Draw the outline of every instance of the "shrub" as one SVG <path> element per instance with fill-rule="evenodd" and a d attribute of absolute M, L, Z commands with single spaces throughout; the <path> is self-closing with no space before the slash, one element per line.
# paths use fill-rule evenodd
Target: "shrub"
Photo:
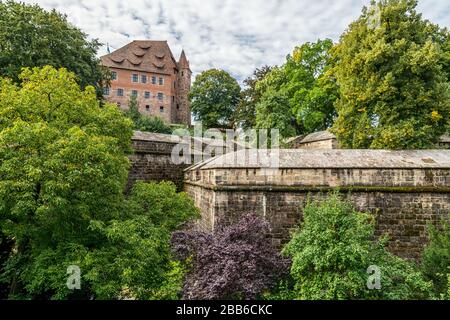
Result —
<path fill-rule="evenodd" d="M 275 287 L 283 275 L 287 273 L 288 267 L 288 260 L 282 258 L 273 246 L 268 236 L 269 232 L 269 226 L 267 222 L 255 215 L 247 215 L 238 223 L 228 227 L 218 229 L 212 234 L 197 232 L 177 232 L 173 234 L 172 243 L 176 257 L 182 260 L 191 259 L 192 268 L 187 275 L 183 291 L 184 299 L 202 299 L 206 300 L 227 299 L 254 299 L 260 297 L 262 293 Z"/>
<path fill-rule="evenodd" d="M 423 279 L 421 275 L 412 264 L 392 255 L 385 250 L 382 242 L 374 239 L 374 220 L 370 215 L 356 212 L 350 203 L 341 200 L 338 194 L 334 193 L 322 202 L 309 200 L 304 210 L 304 221 L 285 248 L 284 253 L 292 258 L 291 274 L 295 283 L 294 290 L 298 299 L 316 300 L 327 299 L 331 300 L 350 299 L 422 299 L 430 296 L 431 284 Z M 381 273 L 381 290 L 369 290 L 367 286 L 369 266 L 378 266 Z"/>
<path fill-rule="evenodd" d="M 449 270 L 450 264 L 450 227 L 448 221 L 442 220 L 440 226 L 436 227 L 432 225 L 429 225 L 429 235 L 430 241 L 424 251 L 422 259 L 422 269 L 425 277 L 433 282 L 436 294 L 445 295 L 449 289 L 448 282 L 448 277 L 450 274 Z"/>

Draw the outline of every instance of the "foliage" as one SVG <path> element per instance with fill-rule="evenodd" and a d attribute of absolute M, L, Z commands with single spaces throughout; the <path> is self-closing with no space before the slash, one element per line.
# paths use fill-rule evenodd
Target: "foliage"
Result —
<path fill-rule="evenodd" d="M 99 60 L 96 56 L 100 43 L 96 40 L 88 40 L 87 35 L 69 23 L 66 16 L 54 11 L 48 12 L 36 5 L 29 5 L 12 1 L 0 2 L 0 76 L 8 77 L 18 82 L 22 67 L 41 67 L 49 65 L 59 68 L 64 67 L 75 73 L 77 82 L 84 88 L 89 85 L 97 87 L 97 95 L 102 96 L 102 83 L 107 82 L 107 70 L 100 66 Z"/>
<path fill-rule="evenodd" d="M 302 134 L 306 134 L 329 128 L 333 122 L 335 113 L 333 104 L 338 94 L 336 83 L 333 75 L 329 72 L 332 61 L 329 52 L 333 44 L 330 39 L 325 40 L 319 40 L 315 43 L 306 43 L 295 48 L 293 54 L 288 56 L 284 65 L 280 67 L 275 67 L 256 83 L 255 90 L 259 98 L 258 105 L 264 104 L 269 105 L 274 97 L 283 97 L 282 101 L 279 98 L 277 107 L 271 108 L 256 119 L 256 127 L 262 128 L 267 125 L 267 117 L 278 120 L 272 121 L 272 128 L 279 125 L 284 137 Z"/>
<path fill-rule="evenodd" d="M 292 125 L 292 118 L 288 98 L 284 93 L 273 90 L 267 90 L 262 96 L 256 107 L 256 129 L 278 129 L 281 137 L 290 137 L 295 135 L 295 129 Z"/>
<path fill-rule="evenodd" d="M 254 72 L 252 76 L 247 78 L 243 81 L 245 88 L 241 93 L 241 97 L 237 108 L 233 117 L 233 121 L 234 127 L 241 127 L 245 130 L 255 128 L 256 124 L 256 106 L 260 100 L 260 93 L 256 89 L 256 84 L 263 79 L 270 72 L 272 68 L 268 66 L 264 66 L 261 68 L 257 68 Z"/>
<path fill-rule="evenodd" d="M 368 214 L 356 212 L 351 204 L 340 199 L 338 193 L 333 193 L 321 202 L 309 200 L 304 209 L 304 219 L 300 229 L 295 232 L 291 240 L 284 249 L 284 253 L 292 258 L 291 275 L 295 282 L 294 288 L 297 298 L 310 300 L 323 299 L 421 299 L 430 297 L 431 284 L 423 279 L 420 273 L 416 271 L 413 265 L 389 253 L 385 250 L 382 242 L 374 241 L 374 222 Z M 368 275 L 367 271 L 370 266 L 378 266 L 381 272 L 381 290 L 369 290 L 367 286 Z"/>
<path fill-rule="evenodd" d="M 333 129 L 343 147 L 350 148 L 422 149 L 434 146 L 450 122 L 449 104 L 450 98 L 449 84 L 443 64 L 445 60 L 442 44 L 448 42 L 449 36 L 448 30 L 442 30 L 421 17 L 415 10 L 417 0 L 383 0 L 373 4 L 368 8 L 364 8 L 362 14 L 341 37 L 339 44 L 331 51 L 335 64 L 333 71 L 339 85 L 340 97 L 336 104 L 338 116 Z"/>
<path fill-rule="evenodd" d="M 279 280 L 287 272 L 287 261 L 277 253 L 268 237 L 269 227 L 268 223 L 255 215 L 246 215 L 237 224 L 217 230 L 212 234 L 197 232 L 177 232 L 173 234 L 172 242 L 175 254 L 180 260 L 192 259 L 192 270 L 188 273 L 184 287 L 184 298 L 213 300 L 220 299 L 254 299 L 260 296 L 263 292 L 276 286 Z"/>
<path fill-rule="evenodd" d="M 329 52 L 334 43 L 329 39 L 324 40 L 319 40 L 315 43 L 307 43 L 295 48 L 292 56 L 288 56 L 284 69 L 289 80 L 283 87 L 290 98 L 290 104 L 292 108 L 292 112 L 296 119 L 299 132 L 306 134 L 330 128 L 333 123 L 335 115 L 334 103 L 338 96 L 337 87 L 334 79 L 329 71 L 331 63 Z"/>
<path fill-rule="evenodd" d="M 223 128 L 230 127 L 233 115 L 239 102 L 240 96 L 240 87 L 238 83 L 230 74 L 222 70 L 212 69 L 203 72 L 197 76 L 189 94 L 191 105 L 191 109 L 196 120 L 202 121 L 204 128 Z"/>
<path fill-rule="evenodd" d="M 73 74 L 64 69 L 57 70 L 51 67 L 26 69 L 21 75 L 22 83 L 17 85 L 6 79 L 0 80 L 0 174 L 0 230 L 9 239 L 14 240 L 14 248 L 0 272 L 0 282 L 10 286 L 10 298 L 25 298 L 66 299 L 70 298 L 119 299 L 132 298 L 149 299 L 154 296 L 172 298 L 176 292 L 176 279 L 182 271 L 171 259 L 170 234 L 198 214 L 193 202 L 184 193 L 178 194 L 172 183 L 151 184 L 137 183 L 127 200 L 123 194 L 128 174 L 129 163 L 126 154 L 130 149 L 132 132 L 131 123 L 115 105 L 99 106 L 92 86 L 80 91 Z M 82 290 L 74 293 L 67 288 L 67 268 L 72 265 L 80 266 L 82 273 Z"/>
<path fill-rule="evenodd" d="M 450 288 L 448 286 L 448 276 L 450 276 L 449 268 L 450 266 L 450 227 L 448 221 L 442 220 L 441 224 L 437 227 L 430 224 L 429 227 L 429 236 L 430 240 L 424 251 L 422 258 L 422 270 L 426 278 L 433 281 L 436 293 L 440 295 L 445 295 Z"/>
<path fill-rule="evenodd" d="M 125 113 L 133 122 L 135 130 L 157 133 L 167 134 L 171 134 L 172 130 L 162 119 L 158 117 L 154 117 L 143 115 L 139 112 L 138 103 L 136 97 L 131 97 L 129 105 L 129 109 Z"/>

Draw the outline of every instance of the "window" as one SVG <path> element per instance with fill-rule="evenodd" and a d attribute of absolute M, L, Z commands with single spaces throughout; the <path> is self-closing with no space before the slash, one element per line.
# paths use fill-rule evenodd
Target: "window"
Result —
<path fill-rule="evenodd" d="M 145 93 L 145 99 L 150 99 L 151 95 L 151 93 L 147 91 Z"/>
<path fill-rule="evenodd" d="M 156 84 L 157 79 L 156 78 L 155 76 L 152 76 L 152 84 Z"/>
<path fill-rule="evenodd" d="M 158 100 L 163 100 L 164 98 L 164 94 L 162 93 L 158 93 Z"/>
<path fill-rule="evenodd" d="M 175 102 L 175 96 L 172 96 L 172 101 Z"/>
<path fill-rule="evenodd" d="M 160 112 L 163 113 L 164 113 L 164 106 L 160 106 Z"/>
<path fill-rule="evenodd" d="M 147 82 L 147 76 L 146 75 L 142 75 L 141 78 L 141 83 L 146 84 Z"/>
<path fill-rule="evenodd" d="M 132 90 L 132 97 L 137 97 L 138 95 L 138 91 L 136 90 Z"/>
<path fill-rule="evenodd" d="M 117 90 L 117 96 L 122 97 L 123 97 L 124 93 L 124 90 L 120 88 L 118 89 Z"/>
<path fill-rule="evenodd" d="M 150 111 L 150 105 L 146 105 L 146 107 L 145 107 L 147 111 Z"/>
<path fill-rule="evenodd" d="M 177 103 L 176 109 L 179 110 L 180 108 L 178 104 Z"/>
<path fill-rule="evenodd" d="M 164 79 L 165 78 L 161 77 L 159 79 L 159 85 L 164 85 Z"/>
<path fill-rule="evenodd" d="M 139 78 L 138 74 L 133 74 L 132 77 L 132 82 L 137 83 L 139 82 Z"/>
<path fill-rule="evenodd" d="M 176 90 L 176 82 L 174 80 L 173 85 L 174 83 L 174 87 Z"/>
<path fill-rule="evenodd" d="M 121 103 L 118 102 L 117 105 L 119 107 L 121 107 Z"/>
<path fill-rule="evenodd" d="M 181 74 L 181 76 L 184 76 L 184 71 L 182 71 Z"/>
<path fill-rule="evenodd" d="M 106 95 L 106 96 L 110 94 L 110 88 L 109 87 L 105 87 L 104 89 L 103 87 L 103 94 Z"/>
<path fill-rule="evenodd" d="M 117 80 L 117 72 L 114 72 L 114 70 L 111 74 L 111 79 L 113 80 Z"/>

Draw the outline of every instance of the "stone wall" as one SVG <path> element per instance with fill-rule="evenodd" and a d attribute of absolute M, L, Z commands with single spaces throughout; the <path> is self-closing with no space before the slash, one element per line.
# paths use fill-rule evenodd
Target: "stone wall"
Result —
<path fill-rule="evenodd" d="M 183 164 L 181 165 L 174 164 L 171 158 L 171 153 L 174 146 L 180 142 L 177 138 L 169 135 L 157 134 L 151 133 L 135 132 L 134 136 L 132 140 L 133 154 L 129 156 L 132 165 L 129 173 L 129 177 L 127 187 L 128 192 L 136 181 L 145 181 L 147 182 L 154 181 L 158 182 L 163 181 L 171 181 L 175 183 L 180 191 L 182 189 L 184 170 L 187 166 Z"/>
<path fill-rule="evenodd" d="M 337 189 L 361 211 L 369 211 L 376 215 L 377 227 L 377 235 L 387 234 L 391 237 L 388 247 L 393 253 L 405 258 L 418 259 L 427 240 L 426 229 L 427 222 L 435 222 L 450 213 L 450 151 L 385 152 L 381 151 L 333 150 L 291 150 L 280 153 L 280 168 L 275 169 L 227 163 L 224 157 L 191 168 L 185 174 L 185 190 L 191 195 L 202 212 L 202 219 L 196 227 L 210 231 L 220 224 L 229 224 L 237 221 L 240 216 L 247 213 L 258 213 L 265 217 L 272 227 L 272 235 L 274 243 L 279 246 L 289 241 L 290 233 L 298 224 L 302 216 L 302 209 L 308 196 L 321 198 L 326 196 L 326 192 Z"/>

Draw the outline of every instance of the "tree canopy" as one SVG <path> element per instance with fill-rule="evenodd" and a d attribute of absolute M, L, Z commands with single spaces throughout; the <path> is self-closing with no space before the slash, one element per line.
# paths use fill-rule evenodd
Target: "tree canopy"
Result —
<path fill-rule="evenodd" d="M 257 105 L 256 128 L 278 128 L 284 137 L 310 133 L 329 128 L 333 123 L 335 115 L 334 103 L 338 94 L 336 82 L 330 71 L 332 61 L 329 52 L 333 45 L 332 40 L 326 39 L 311 43 L 306 43 L 295 48 L 292 55 L 288 55 L 285 63 L 280 67 L 275 67 L 265 74 L 264 78 L 258 80 L 255 86 L 258 98 Z M 266 108 L 274 103 L 273 107 Z"/>
<path fill-rule="evenodd" d="M 443 63 L 449 59 L 444 57 L 443 43 L 448 44 L 449 34 L 447 30 L 442 30 L 423 18 L 415 9 L 417 0 L 383 0 L 363 9 L 361 16 L 349 26 L 332 52 L 332 56 L 335 61 L 333 72 L 339 85 L 340 96 L 336 104 L 338 116 L 333 129 L 343 147 L 350 148 L 422 149 L 435 146 L 439 139 L 450 123 L 449 94 L 449 84 Z"/>
<path fill-rule="evenodd" d="M 241 127 L 245 130 L 255 128 L 256 124 L 256 106 L 260 100 L 260 92 L 256 88 L 257 83 L 261 80 L 271 71 L 272 67 L 266 66 L 262 66 L 264 67 L 258 68 L 254 71 L 253 75 L 247 78 L 243 82 L 244 86 L 245 86 L 243 91 L 242 89 L 240 101 L 233 117 L 233 121 L 234 127 Z"/>
<path fill-rule="evenodd" d="M 237 81 L 230 74 L 222 70 L 212 69 L 203 72 L 197 76 L 189 94 L 191 105 L 191 109 L 196 120 L 202 121 L 204 128 L 224 128 L 231 127 L 232 122 L 232 118 L 239 102 L 240 96 L 240 87 Z"/>
<path fill-rule="evenodd" d="M 73 292 L 66 287 L 67 267 L 74 265 L 80 267 L 82 272 L 82 290 L 76 294 L 86 299 L 117 299 L 127 297 L 149 299 L 155 296 L 161 298 L 176 291 L 170 281 L 181 270 L 170 258 L 170 234 L 185 222 L 197 216 L 197 211 L 188 195 L 176 193 L 176 187 L 171 183 L 153 184 L 138 183 L 127 200 L 124 195 L 129 166 L 127 155 L 131 150 L 132 123 L 115 105 L 106 103 L 101 108 L 93 87 L 80 88 L 73 73 L 47 66 L 43 68 L 25 69 L 20 76 L 21 84 L 15 84 L 10 79 L 0 78 L 0 230 L 4 237 L 12 242 L 9 253 L 1 256 L 0 283 L 8 287 L 10 298 L 40 298 L 63 299 L 73 297 Z"/>
<path fill-rule="evenodd" d="M 105 69 L 100 64 L 96 54 L 100 44 L 97 40 L 88 40 L 88 36 L 79 29 L 69 23 L 66 16 L 61 14 L 54 10 L 49 12 L 36 5 L 29 5 L 8 0 L 0 3 L 0 76 L 7 76 L 17 83 L 23 67 L 42 67 L 48 65 L 58 68 L 63 67 L 76 74 L 76 80 L 83 88 L 89 85 L 96 86 L 98 96 L 101 96 L 103 82 L 108 78 Z"/>

